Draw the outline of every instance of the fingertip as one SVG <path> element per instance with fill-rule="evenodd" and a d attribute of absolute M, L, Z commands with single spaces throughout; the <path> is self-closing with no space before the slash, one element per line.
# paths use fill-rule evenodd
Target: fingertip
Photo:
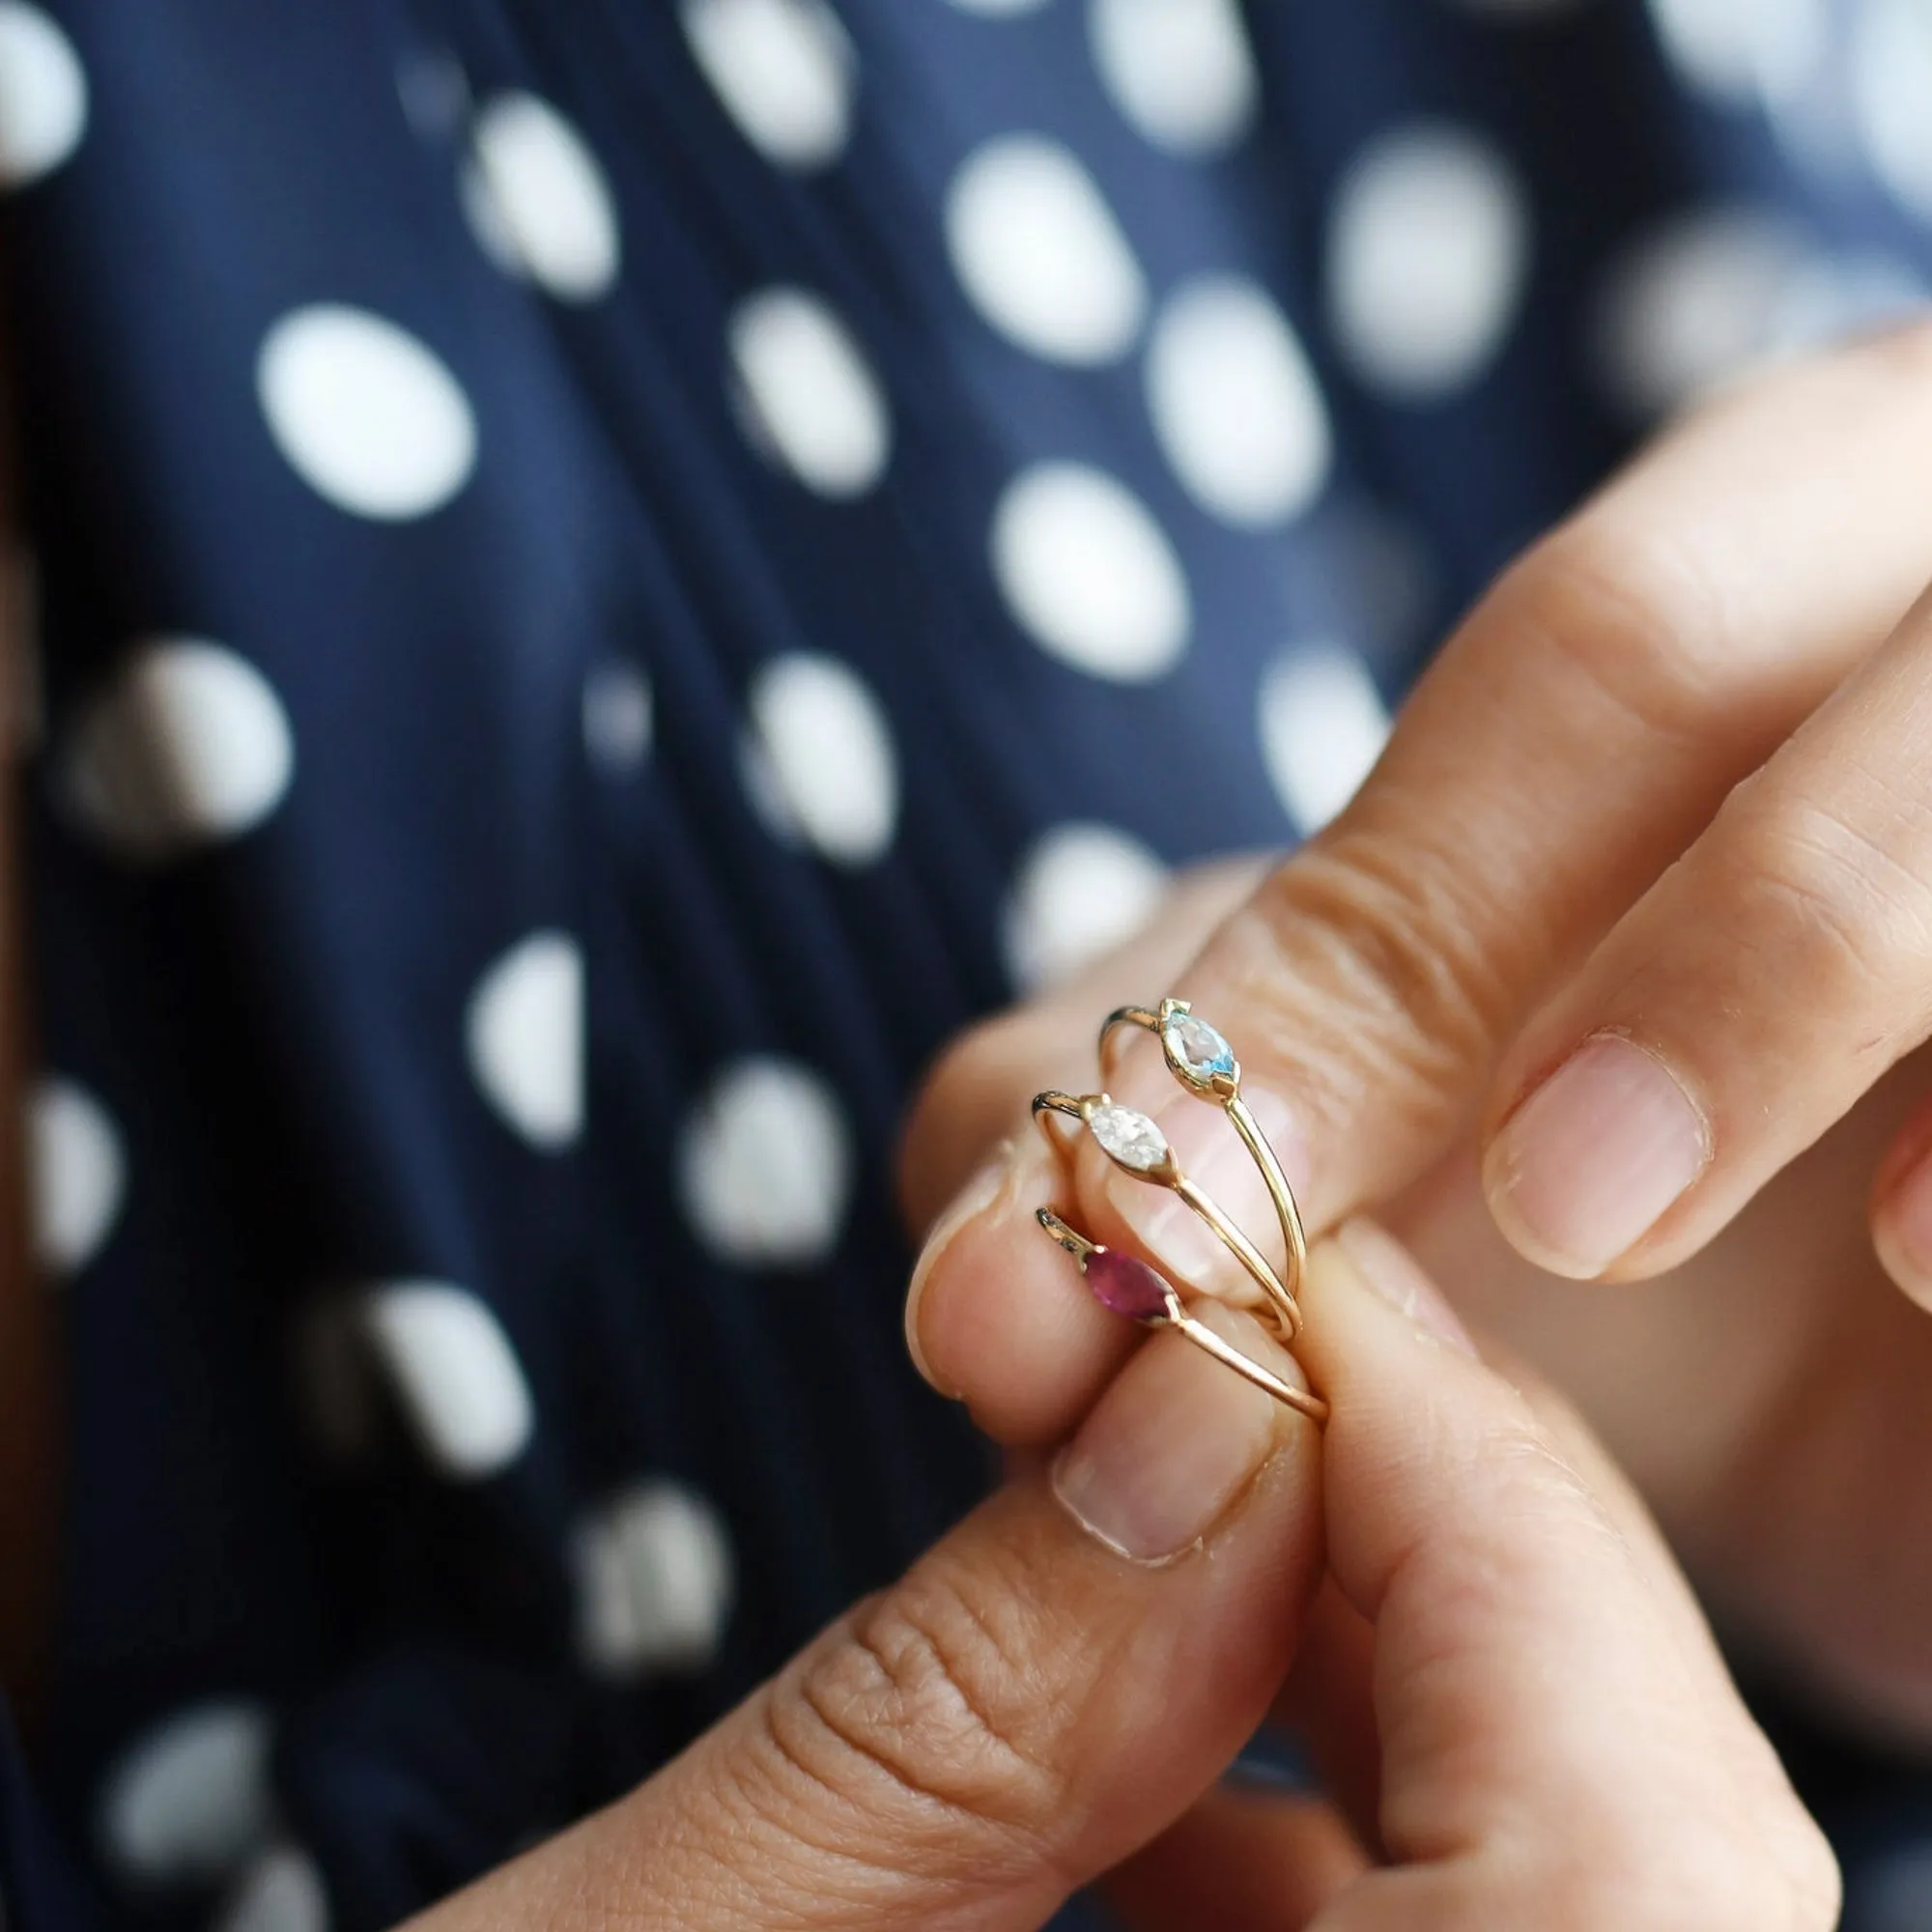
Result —
<path fill-rule="evenodd" d="M 1447 1353 L 1479 1360 L 1477 1346 L 1438 1287 L 1409 1251 L 1378 1224 L 1357 1216 L 1311 1250 L 1302 1292 L 1307 1323 L 1303 1347 L 1318 1379 L 1336 1401 L 1340 1387 L 1369 1378 L 1402 1381 Z"/>
<path fill-rule="evenodd" d="M 1333 1245 L 1348 1259 L 1361 1282 L 1420 1330 L 1425 1339 L 1449 1347 L 1472 1358 L 1479 1358 L 1478 1347 L 1443 1293 L 1414 1256 L 1385 1229 L 1365 1217 L 1355 1216 L 1337 1230 Z"/>
<path fill-rule="evenodd" d="M 1111 1383 L 1053 1466 L 1051 1486 L 1056 1498 L 1084 1530 L 1120 1556 L 1141 1565 L 1166 1565 L 1191 1552 L 1236 1512 L 1263 1470 L 1280 1459 L 1291 1463 L 1301 1520 L 1292 1541 L 1305 1562 L 1314 1547 L 1313 1523 L 1319 1519 L 1319 1481 L 1312 1459 L 1316 1433 L 1306 1421 L 1171 1331 L 1149 1341 Z M 1234 1350 L 1300 1383 L 1301 1372 L 1250 1316 L 1200 1303 L 1195 1318 Z"/>
<path fill-rule="evenodd" d="M 924 1334 L 929 1316 L 929 1290 L 960 1238 L 974 1221 L 990 1212 L 999 1202 L 1010 1179 L 1012 1148 L 1009 1144 L 972 1177 L 931 1224 L 909 1279 L 903 1314 L 904 1336 L 908 1352 L 918 1372 L 937 1393 L 951 1400 L 958 1400 L 960 1391 L 934 1367 Z"/>
<path fill-rule="evenodd" d="M 967 1404 L 979 1428 L 1008 1446 L 1050 1443 L 1066 1435 L 1132 1349 L 1137 1331 L 1094 1303 L 1073 1263 L 1041 1234 L 1034 1218 L 1035 1208 L 1055 1198 L 1054 1174 L 1044 1150 L 1022 1140 L 1001 1162 L 976 1179 L 939 1220 L 914 1270 L 906 1306 L 907 1342 L 914 1363 L 936 1391 Z"/>

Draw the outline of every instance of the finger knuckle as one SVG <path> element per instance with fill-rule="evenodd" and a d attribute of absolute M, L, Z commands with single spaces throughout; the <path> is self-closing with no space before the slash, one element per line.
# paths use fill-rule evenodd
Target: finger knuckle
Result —
<path fill-rule="evenodd" d="M 1900 1034 L 1917 1022 L 1918 1001 L 1901 998 L 1916 976 L 1912 967 L 1932 946 L 1932 899 L 1925 883 L 1891 852 L 1889 839 L 1871 824 L 1869 811 L 1840 811 L 1816 802 L 1776 797 L 1760 776 L 1738 789 L 1720 815 L 1712 850 L 1726 867 L 1737 915 L 1722 928 L 1743 937 L 1743 953 L 1783 984 L 1803 989 L 1807 1009 L 1833 1023 L 1856 1013 L 1864 1029 L 1858 1043 L 1871 1053 L 1889 1057 Z"/>
<path fill-rule="evenodd" d="M 1718 580 L 1681 534 L 1634 518 L 1612 503 L 1581 513 L 1531 551 L 1505 577 L 1495 600 L 1496 622 L 1526 634 L 1546 660 L 1583 688 L 1592 709 L 1626 715 L 1646 736 L 1691 742 L 1705 734 L 1720 682 L 1742 650 L 1737 624 Z"/>
<path fill-rule="evenodd" d="M 1053 1760 L 1050 1708 L 1024 1609 L 930 1562 L 890 1593 L 863 1605 L 805 1662 L 788 1694 L 769 1700 L 767 1739 L 793 1780 L 821 1802 L 806 1807 L 820 1814 L 856 1814 L 867 1822 L 861 1840 L 980 1869 L 1002 1858 L 1036 1866 L 1046 1852 L 1070 1781 Z"/>
<path fill-rule="evenodd" d="M 1452 849 L 1431 850 L 1429 833 L 1410 824 L 1388 829 L 1367 818 L 1339 826 L 1280 869 L 1223 936 L 1221 954 L 1262 1058 L 1297 1067 L 1307 1100 L 1344 1118 L 1366 1076 L 1381 1093 L 1428 1095 L 1448 1103 L 1463 1092 L 1470 1067 L 1487 1060 L 1515 1008 L 1514 983 L 1484 942 L 1485 917 L 1470 895 L 1477 888 Z M 1304 994 L 1290 1012 L 1280 996 L 1284 963 Z"/>

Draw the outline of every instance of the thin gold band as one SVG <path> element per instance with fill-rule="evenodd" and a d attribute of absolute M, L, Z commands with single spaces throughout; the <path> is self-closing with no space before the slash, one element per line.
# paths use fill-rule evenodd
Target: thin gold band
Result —
<path fill-rule="evenodd" d="M 1171 1284 L 1150 1267 L 1146 1272 L 1165 1293 L 1158 1312 L 1150 1311 L 1136 1318 L 1146 1326 L 1170 1328 L 1268 1395 L 1320 1424 L 1327 1422 L 1330 1406 L 1317 1395 L 1291 1382 L 1250 1357 L 1188 1313 Z M 1038 1208 L 1036 1219 L 1055 1242 L 1075 1257 L 1085 1274 L 1091 1260 L 1107 1255 L 1110 1251 L 1085 1237 L 1049 1208 Z"/>
<path fill-rule="evenodd" d="M 1122 1008 L 1110 1014 L 1100 1029 L 1098 1050 L 1104 1073 L 1112 1033 L 1127 1024 L 1155 1035 L 1171 1070 L 1185 1089 L 1204 1100 L 1218 1101 L 1260 1170 L 1277 1215 L 1288 1260 L 1286 1292 L 1292 1303 L 1298 1294 L 1308 1254 L 1305 1231 L 1293 1192 L 1275 1153 L 1240 1094 L 1240 1067 L 1230 1052 L 1226 1068 L 1216 1067 L 1205 1077 L 1181 1056 L 1176 1023 L 1193 1017 L 1189 1002 L 1165 998 L 1156 1010 L 1137 1006 Z M 1295 1328 L 1300 1325 L 1297 1306 Z"/>
<path fill-rule="evenodd" d="M 1203 1221 L 1262 1292 L 1266 1319 L 1280 1340 L 1292 1348 L 1304 1323 L 1296 1296 L 1306 1268 L 1307 1243 L 1297 1202 L 1278 1157 L 1242 1096 L 1240 1066 L 1225 1036 L 1194 1015 L 1187 1002 L 1169 998 L 1156 1008 L 1124 1007 L 1110 1014 L 1100 1029 L 1098 1046 L 1103 1070 L 1115 1030 L 1126 1024 L 1156 1035 L 1171 1073 L 1189 1093 L 1221 1108 L 1258 1169 L 1279 1222 L 1288 1265 L 1286 1278 L 1212 1199 L 1181 1171 L 1164 1132 L 1151 1117 L 1115 1102 L 1106 1092 L 1080 1095 L 1052 1090 L 1034 1096 L 1032 1116 L 1058 1153 L 1065 1151 L 1051 1116 L 1060 1115 L 1083 1124 L 1113 1163 L 1139 1180 L 1170 1189 Z M 1321 1423 L 1329 1414 L 1326 1403 L 1255 1363 L 1187 1313 L 1174 1285 L 1139 1258 L 1115 1254 L 1072 1229 L 1053 1208 L 1040 1208 L 1037 1217 L 1048 1236 L 1073 1256 L 1103 1304 L 1147 1325 L 1171 1327 L 1269 1394 Z"/>
<path fill-rule="evenodd" d="M 1122 1159 L 1102 1141 L 1102 1148 L 1119 1167 L 1147 1182 L 1167 1187 L 1188 1206 L 1241 1265 L 1263 1294 L 1268 1321 L 1285 1343 L 1292 1344 L 1301 1331 L 1302 1320 L 1298 1303 L 1272 1264 L 1207 1192 L 1185 1176 L 1163 1142 L 1159 1161 L 1138 1166 Z M 1047 1117 L 1057 1113 L 1076 1120 L 1093 1131 L 1094 1117 L 1125 1113 L 1105 1094 L 1079 1095 L 1051 1092 L 1036 1095 L 1032 1103 L 1033 1116 L 1058 1152 L 1062 1151 Z M 1137 1122 L 1147 1117 L 1132 1115 Z"/>

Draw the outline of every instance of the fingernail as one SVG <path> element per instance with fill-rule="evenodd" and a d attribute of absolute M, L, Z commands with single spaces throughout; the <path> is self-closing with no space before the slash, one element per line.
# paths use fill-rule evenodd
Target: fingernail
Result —
<path fill-rule="evenodd" d="M 1873 1241 L 1880 1261 L 1894 1283 L 1914 1300 L 1932 1310 L 1932 1160 L 1921 1160 L 1885 1194 L 1873 1217 Z"/>
<path fill-rule="evenodd" d="M 1169 1141 L 1180 1169 L 1280 1267 L 1287 1262 L 1270 1197 L 1257 1165 L 1222 1111 L 1193 1096 L 1169 1091 L 1149 1111 Z M 1202 1219 L 1174 1193 L 1151 1186 L 1116 1168 L 1109 1170 L 1106 1185 L 1113 1206 L 1155 1261 L 1177 1277 L 1234 1305 L 1256 1305 L 1263 1294 Z M 1295 1189 L 1304 1186 L 1307 1165 L 1304 1141 L 1293 1109 L 1273 1094 L 1255 1088 L 1242 1096 Z"/>
<path fill-rule="evenodd" d="M 1630 1249 L 1694 1182 L 1711 1157 L 1709 1129 L 1697 1106 L 1662 1062 L 1620 1036 L 1601 1035 L 1587 1041 L 1520 1106 L 1497 1136 L 1484 1161 L 1484 1179 L 1492 1209 L 1505 1234 L 1525 1257 L 1560 1275 L 1593 1278 Z"/>
<path fill-rule="evenodd" d="M 1363 1283 L 1433 1339 L 1474 1358 L 1480 1354 L 1468 1332 L 1436 1285 L 1405 1247 L 1377 1223 L 1357 1216 L 1339 1228 L 1332 1238 Z"/>
<path fill-rule="evenodd" d="M 939 1393 L 951 1400 L 959 1400 L 959 1391 L 945 1384 L 929 1366 L 919 1333 L 920 1314 L 925 1291 L 933 1271 L 958 1234 L 972 1221 L 994 1208 L 1012 1171 L 1013 1142 L 1008 1141 L 992 1159 L 977 1170 L 930 1228 L 910 1276 L 904 1311 L 904 1333 L 908 1353 L 921 1376 Z"/>
<path fill-rule="evenodd" d="M 1154 1339 L 1122 1372 L 1054 1463 L 1051 1481 L 1056 1497 L 1087 1532 L 1118 1554 L 1143 1565 L 1170 1561 L 1197 1546 L 1212 1530 L 1269 1461 L 1278 1440 L 1277 1403 L 1171 1333 Z M 1286 1373 L 1296 1373 L 1252 1319 L 1203 1300 L 1192 1311 L 1227 1341 Z"/>

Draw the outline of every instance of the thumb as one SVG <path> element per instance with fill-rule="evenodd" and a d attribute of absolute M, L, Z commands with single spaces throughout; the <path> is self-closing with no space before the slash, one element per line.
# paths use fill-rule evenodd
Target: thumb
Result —
<path fill-rule="evenodd" d="M 1663 1540 L 1578 1421 L 1548 1394 L 1528 1398 L 1480 1363 L 1441 1295 L 1390 1237 L 1357 1221 L 1311 1257 L 1309 1352 L 1336 1405 L 1323 1471 L 1334 1522 L 1329 1557 L 1339 1589 L 1374 1627 L 1374 1698 L 1381 1743 L 1380 1832 L 1392 1862 L 1352 1885 L 1316 1923 L 1324 1932 L 1476 1925 L 1817 1926 L 1836 1924 L 1837 1880 L 1829 1851 L 1747 1711 Z"/>
<path fill-rule="evenodd" d="M 1214 1780 L 1264 1718 L 1288 1664 L 1321 1562 L 1320 1437 L 1313 1426 L 1168 1332 L 1131 1357 L 1051 1466 L 1004 1490 L 958 1525 L 891 1588 L 858 1606 L 678 1760 L 626 1800 L 430 1916 L 437 1932 L 519 1922 L 571 1926 L 870 1928 L 1030 1928 L 1041 1924 L 1067 1896 L 1171 1824 Z M 1299 1373 L 1246 1316 L 1211 1312 L 1221 1336 L 1290 1378 Z"/>

